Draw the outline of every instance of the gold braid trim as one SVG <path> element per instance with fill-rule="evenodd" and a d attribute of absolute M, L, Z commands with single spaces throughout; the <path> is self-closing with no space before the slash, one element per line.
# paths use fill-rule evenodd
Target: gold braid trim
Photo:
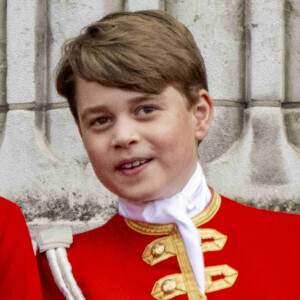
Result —
<path fill-rule="evenodd" d="M 155 299 L 162 300 L 168 300 L 180 295 L 183 295 L 187 293 L 186 287 L 184 283 L 183 275 L 179 273 L 174 274 L 168 275 L 162 278 L 157 281 L 156 282 L 152 290 L 151 294 Z M 207 300 L 206 296 L 199 291 L 199 293 L 196 299 L 199 300 Z"/>
<path fill-rule="evenodd" d="M 169 275 L 157 281 L 154 286 L 151 294 L 154 298 L 162 300 L 167 300 L 186 293 L 189 300 L 207 300 L 206 296 L 200 292 L 191 267 L 184 244 L 179 231 L 175 224 L 149 224 L 149 223 L 125 219 L 126 224 L 133 230 L 141 234 L 148 235 L 166 236 L 155 240 L 147 246 L 143 254 L 143 260 L 152 266 L 170 257 L 176 255 L 182 273 Z M 237 271 L 226 265 L 205 268 L 206 286 L 209 289 L 205 292 L 210 292 L 229 287 L 234 284 L 237 276 Z M 203 252 L 210 251 L 218 251 L 223 248 L 228 237 L 213 229 L 206 229 L 200 228 L 199 231 L 203 239 L 208 239 L 213 238 L 213 241 L 207 241 L 202 244 Z M 206 223 L 214 217 L 218 211 L 221 205 L 221 196 L 212 189 L 212 200 L 205 210 L 192 219 L 193 224 L 198 227 Z M 215 274 L 223 274 L 225 278 L 213 282 L 211 277 Z"/>
<path fill-rule="evenodd" d="M 169 258 L 177 255 L 176 249 L 172 241 L 172 235 L 169 235 L 156 239 L 147 245 L 141 258 L 147 263 L 152 266 L 156 264 Z M 202 239 L 201 247 L 203 252 L 218 251 L 222 250 L 227 240 L 227 236 L 213 229 L 205 229 L 201 228 L 197 230 L 199 231 Z M 205 241 L 205 239 L 209 239 L 209 241 Z"/>
<path fill-rule="evenodd" d="M 181 237 L 181 235 L 177 227 L 178 226 L 175 226 L 171 236 L 172 236 L 174 244 L 177 250 L 177 259 L 181 270 L 184 283 L 187 291 L 188 299 L 191 300 L 196 300 L 203 299 L 202 297 L 203 295 L 200 291 L 194 276 L 194 274 L 188 257 L 184 243 Z"/>
<path fill-rule="evenodd" d="M 147 235 L 169 235 L 174 228 L 174 224 L 151 224 L 144 222 L 131 220 L 129 219 L 125 219 L 126 224 L 133 230 L 139 233 Z M 196 227 L 198 227 L 204 224 L 213 218 L 219 209 L 221 205 L 221 198 L 219 194 L 213 190 L 212 191 L 213 195 L 210 203 L 205 210 L 198 215 L 193 218 L 192 217 L 192 221 Z"/>
<path fill-rule="evenodd" d="M 172 230 L 173 230 L 174 226 L 174 224 L 163 224 L 165 225 L 157 224 L 151 224 L 139 221 L 129 220 L 131 219 L 125 219 L 126 224 L 132 229 L 137 232 L 142 234 L 149 235 L 169 235 Z"/>
<path fill-rule="evenodd" d="M 158 280 L 155 284 L 152 290 L 151 294 L 155 299 L 162 300 L 168 300 L 180 295 L 186 294 L 186 288 L 184 284 L 182 274 L 176 273 L 178 274 L 172 274 L 164 277 Z"/>
<path fill-rule="evenodd" d="M 215 216 L 219 209 L 221 205 L 221 198 L 219 194 L 213 190 L 212 191 L 213 195 L 210 203 L 204 211 L 198 215 L 193 218 L 192 217 L 192 221 L 196 227 L 198 227 L 206 223 L 212 219 Z"/>
<path fill-rule="evenodd" d="M 232 287 L 236 280 L 238 276 L 238 271 L 226 264 L 222 265 L 219 265 L 215 266 L 205 267 L 206 287 L 206 293 L 208 293 L 218 291 L 223 289 Z M 212 281 L 212 276 L 222 275 L 225 277 L 224 278 Z"/>

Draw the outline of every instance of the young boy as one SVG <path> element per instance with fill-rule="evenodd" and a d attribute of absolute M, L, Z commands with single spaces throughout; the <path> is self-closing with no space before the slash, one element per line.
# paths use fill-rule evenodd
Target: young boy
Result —
<path fill-rule="evenodd" d="M 296 280 L 299 267 L 299 216 L 258 210 L 244 206 L 219 195 L 212 189 L 208 188 L 197 158 L 198 143 L 208 134 L 212 118 L 213 102 L 208 92 L 204 62 L 192 36 L 185 26 L 161 11 L 141 11 L 132 13 L 124 12 L 112 14 L 87 27 L 83 33 L 66 44 L 62 58 L 58 68 L 57 91 L 67 99 L 95 172 L 101 182 L 111 191 L 119 196 L 119 213 L 103 226 L 94 230 L 76 235 L 70 249 L 47 246 L 47 235 L 40 234 L 40 247 L 48 253 L 39 255 L 40 274 L 45 299 L 185 299 L 298 299 L 300 290 Z M 60 242 L 65 243 L 70 237 L 61 237 Z"/>

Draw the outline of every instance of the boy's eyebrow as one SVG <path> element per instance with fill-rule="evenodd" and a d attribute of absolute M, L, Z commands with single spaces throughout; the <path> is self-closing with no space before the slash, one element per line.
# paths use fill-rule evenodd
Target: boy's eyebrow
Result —
<path fill-rule="evenodd" d="M 158 99 L 158 95 L 149 93 L 147 93 L 136 97 L 134 97 L 130 99 L 129 98 L 130 102 L 136 103 L 134 102 L 139 102 L 146 101 L 150 99 L 154 99 L 154 98 Z"/>
<path fill-rule="evenodd" d="M 156 100 L 160 99 L 160 97 L 156 97 L 159 95 L 149 93 L 130 98 L 129 101 L 134 104 L 137 103 L 153 99 L 157 99 Z M 107 110 L 107 105 L 96 105 L 98 106 L 89 107 L 83 110 L 82 114 L 81 115 L 82 120 L 83 120 L 90 114 L 99 112 L 105 110 Z"/>

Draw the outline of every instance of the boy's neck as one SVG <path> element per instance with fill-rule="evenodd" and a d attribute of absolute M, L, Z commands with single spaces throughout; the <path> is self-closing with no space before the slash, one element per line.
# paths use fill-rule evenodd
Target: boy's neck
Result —
<path fill-rule="evenodd" d="M 201 167 L 199 163 L 197 162 L 196 170 L 191 177 L 188 182 L 180 192 L 169 198 L 157 200 L 150 202 L 139 202 L 137 203 L 129 201 L 125 199 L 119 199 L 119 214 L 127 218 L 139 221 L 143 221 L 151 223 L 165 223 L 158 220 L 160 217 L 159 211 L 164 211 L 164 209 L 176 211 L 175 203 L 179 197 L 184 199 L 183 205 L 188 216 L 191 218 L 203 211 L 211 200 L 211 193 L 206 183 L 206 180 Z M 163 219 L 167 220 L 163 215 Z"/>

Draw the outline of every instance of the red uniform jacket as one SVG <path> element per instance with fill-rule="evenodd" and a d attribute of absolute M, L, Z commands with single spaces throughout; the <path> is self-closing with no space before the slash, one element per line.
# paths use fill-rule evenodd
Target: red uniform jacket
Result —
<path fill-rule="evenodd" d="M 37 300 L 42 299 L 42 295 L 37 266 L 28 229 L 23 215 L 18 206 L 11 202 L 0 197 L 0 299 L 19 300 Z"/>
<path fill-rule="evenodd" d="M 206 296 L 208 300 L 224 299 L 235 300 L 300 299 L 300 289 L 300 216 L 295 215 L 261 210 L 245 206 L 221 196 L 214 192 L 212 201 L 204 211 L 193 219 L 194 224 L 199 228 L 202 239 L 202 247 L 204 255 L 206 282 Z M 67 253 L 72 266 L 74 276 L 85 297 L 89 300 L 156 299 L 205 299 L 200 297 L 181 237 L 175 225 L 154 225 L 125 219 L 117 215 L 102 227 L 74 236 L 74 241 Z M 48 266 L 47 260 L 44 254 L 39 254 L 39 265 L 44 299 L 65 299 L 56 287 Z"/>

